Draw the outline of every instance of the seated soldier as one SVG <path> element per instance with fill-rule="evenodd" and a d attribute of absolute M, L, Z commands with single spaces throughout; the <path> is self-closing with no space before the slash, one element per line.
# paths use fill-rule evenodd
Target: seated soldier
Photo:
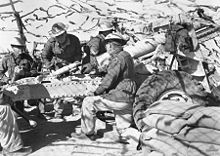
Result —
<path fill-rule="evenodd" d="M 107 52 L 111 55 L 111 59 L 107 69 L 107 72 L 103 79 L 101 83 L 94 93 L 84 99 L 82 105 L 81 126 L 81 130 L 83 133 L 74 137 L 85 135 L 91 139 L 91 140 L 95 140 L 97 137 L 95 130 L 96 113 L 99 111 L 113 111 L 115 117 L 116 125 L 119 135 L 120 141 L 122 138 L 121 134 L 128 128 L 131 126 L 133 120 L 132 115 L 132 111 L 136 90 L 136 84 L 134 80 L 134 63 L 132 58 L 128 52 L 123 51 L 123 45 L 125 45 L 127 41 L 123 37 L 118 34 L 113 33 L 106 36 L 105 40 Z"/>
<path fill-rule="evenodd" d="M 114 31 L 114 28 L 111 22 L 105 23 L 104 23 L 100 25 L 99 34 L 97 36 L 93 37 L 91 37 L 90 41 L 86 44 L 89 46 L 90 50 L 90 54 L 95 56 L 97 55 L 104 54 L 102 53 L 106 52 L 105 43 L 104 41 L 106 36 Z"/>
<path fill-rule="evenodd" d="M 26 47 L 25 43 L 21 38 L 17 37 L 15 37 L 11 42 L 11 46 L 13 50 L 7 55 L 3 58 L 1 66 L 2 66 L 2 69 L 1 74 L 8 74 L 8 78 L 7 82 L 12 83 L 17 80 L 22 78 L 31 76 L 35 76 L 36 73 L 31 72 L 31 70 L 30 70 L 33 63 L 33 59 L 32 58 L 26 51 Z M 12 106 L 13 109 L 18 111 L 22 113 L 24 113 L 24 101 L 16 101 Z M 34 123 L 35 126 L 36 124 L 32 119 L 30 123 Z M 24 119 L 28 120 L 27 118 Z"/>
<path fill-rule="evenodd" d="M 91 38 L 86 45 L 86 47 L 84 47 L 84 51 L 86 54 L 85 58 L 83 58 L 82 72 L 83 74 L 87 74 L 94 70 L 94 66 L 96 66 L 96 56 L 99 56 L 106 52 L 105 43 L 105 38 L 106 36 L 114 31 L 114 27 L 112 23 L 110 22 L 108 22 L 100 24 L 98 36 L 97 34 L 95 37 L 91 37 Z"/>
<path fill-rule="evenodd" d="M 29 147 L 24 147 L 23 142 L 19 133 L 19 130 L 16 122 L 16 118 L 12 110 L 10 105 L 13 103 L 12 100 L 1 91 L 0 96 L 0 139 L 0 145 L 2 146 L 3 150 L 3 155 L 10 156 L 10 155 L 17 156 L 15 155 L 23 156 L 31 153 L 32 151 L 33 150 Z"/>

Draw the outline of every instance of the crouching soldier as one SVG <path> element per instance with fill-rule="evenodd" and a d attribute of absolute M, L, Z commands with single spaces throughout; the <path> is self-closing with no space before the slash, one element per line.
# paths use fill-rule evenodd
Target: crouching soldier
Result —
<path fill-rule="evenodd" d="M 125 45 L 127 41 L 121 35 L 114 33 L 110 33 L 112 34 L 107 35 L 105 39 L 105 44 L 107 52 L 111 55 L 111 59 L 107 69 L 107 72 L 102 81 L 100 85 L 93 94 L 92 92 L 90 96 L 86 97 L 83 101 L 82 106 L 81 125 L 81 129 L 82 133 L 79 135 L 85 135 L 92 140 L 95 140 L 98 136 L 95 131 L 95 127 L 96 113 L 99 111 L 113 111 L 114 115 L 115 115 L 116 127 L 118 131 L 119 135 L 119 139 L 122 139 L 121 135 L 125 130 L 131 126 L 133 120 L 132 115 L 132 111 L 136 90 L 136 84 L 134 80 L 134 63 L 132 58 L 129 53 L 123 51 L 123 45 Z"/>

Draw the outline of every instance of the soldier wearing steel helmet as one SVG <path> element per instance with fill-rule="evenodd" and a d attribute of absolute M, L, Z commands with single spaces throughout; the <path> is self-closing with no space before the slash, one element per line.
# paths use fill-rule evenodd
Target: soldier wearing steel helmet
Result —
<path fill-rule="evenodd" d="M 15 75 L 16 66 L 20 66 L 19 65 L 25 68 L 30 68 L 31 64 L 33 63 L 33 59 L 32 58 L 26 51 L 26 47 L 25 43 L 22 39 L 18 37 L 14 37 L 11 42 L 12 51 L 10 51 L 10 53 L 3 58 L 2 63 L 2 69 L 1 74 L 6 74 L 7 71 L 8 79 L 9 80 L 15 80 L 19 78 L 17 78 L 15 79 Z M 21 79 L 23 77 L 21 76 L 20 76 Z M 22 76 L 24 77 L 26 76 L 24 75 Z"/>
<path fill-rule="evenodd" d="M 58 23 L 53 24 L 52 29 L 48 33 L 52 36 L 51 37 L 47 42 L 42 52 L 43 63 L 46 67 L 48 69 L 52 70 L 56 70 L 71 63 L 77 62 L 81 62 L 82 56 L 82 54 L 80 42 L 78 37 L 74 35 L 67 33 L 68 26 L 61 22 L 56 22 Z M 60 122 L 64 121 L 63 118 L 64 102 L 65 102 L 63 98 L 59 98 L 54 101 L 54 106 L 55 114 L 53 120 L 55 122 Z"/>
<path fill-rule="evenodd" d="M 31 76 L 31 72 L 30 71 L 32 66 L 34 62 L 32 58 L 27 52 L 25 42 L 19 37 L 14 37 L 11 42 L 10 44 L 11 44 L 12 51 L 8 54 L 3 57 L 1 66 L 1 74 L 6 76 L 7 78 L 7 82 L 12 82 L 25 77 Z"/>
<path fill-rule="evenodd" d="M 16 122 L 16 118 L 11 108 L 11 106 L 17 105 L 15 106 L 18 107 L 23 107 L 23 101 L 17 101 L 15 104 L 11 99 L 11 98 L 5 95 L 1 89 L 0 94 L 0 128 L 0 143 L 3 149 L 3 155 L 21 155 L 21 156 L 29 154 L 32 150 L 30 147 L 26 148 L 24 148 L 23 142 L 19 133 L 19 130 Z M 2 69 L 1 73 L 4 74 L 8 71 L 8 79 L 11 80 L 16 80 L 14 77 L 15 70 L 18 65 L 19 67 L 20 61 L 26 67 L 29 61 L 33 61 L 30 56 L 26 52 L 25 54 L 26 49 L 25 42 L 18 37 L 15 37 L 11 42 L 11 46 L 13 50 L 11 53 L 5 56 L 2 61 Z M 32 120 L 33 121 L 35 125 L 37 123 L 36 122 Z M 24 108 L 20 108 L 21 111 Z M 24 55 L 21 57 L 19 56 Z"/>
<path fill-rule="evenodd" d="M 81 125 L 81 129 L 83 133 L 80 135 L 85 135 L 91 139 L 91 140 L 95 140 L 97 137 L 95 130 L 95 123 L 96 115 L 97 111 L 113 111 L 115 116 L 116 126 L 119 133 L 119 141 L 123 140 L 121 135 L 125 130 L 131 126 L 132 122 L 132 106 L 134 101 L 134 97 L 136 92 L 136 84 L 134 80 L 134 63 L 132 58 L 129 53 L 123 50 L 123 45 L 125 45 L 127 41 L 120 35 L 115 33 L 111 33 L 105 37 L 105 46 L 107 51 L 111 56 L 111 58 L 108 66 L 106 75 L 103 78 L 101 83 L 94 93 L 89 94 L 92 95 L 87 97 L 83 100 L 82 106 Z"/>
<path fill-rule="evenodd" d="M 99 34 L 97 36 L 93 37 L 91 37 L 90 41 L 86 44 L 89 46 L 90 50 L 90 54 L 95 56 L 97 55 L 104 54 L 102 53 L 106 52 L 105 44 L 104 41 L 105 43 L 105 38 L 106 36 L 114 31 L 114 28 L 111 22 L 107 22 L 102 24 L 101 23 L 99 30 Z"/>
<path fill-rule="evenodd" d="M 68 26 L 61 22 L 56 22 L 58 23 L 53 24 L 52 28 L 49 32 L 49 33 L 51 36 L 51 38 L 46 43 L 42 52 L 42 56 L 44 65 L 48 68 L 55 70 L 71 63 L 78 61 L 80 62 L 82 58 L 82 55 L 80 42 L 78 37 L 74 35 L 70 34 L 67 33 Z"/>
<path fill-rule="evenodd" d="M 34 62 L 32 58 L 28 53 L 26 49 L 26 45 L 24 41 L 19 37 L 14 37 L 11 42 L 12 51 L 10 51 L 10 53 L 3 58 L 1 66 L 2 66 L 2 69 L 1 74 L 6 75 L 6 82 L 3 83 L 13 83 L 13 82 L 22 78 L 28 77 L 37 76 L 38 74 L 34 67 Z M 12 106 L 13 109 L 15 109 L 23 114 L 24 113 L 24 101 L 16 101 Z M 38 101 L 36 100 L 28 100 L 28 104 L 34 105 L 38 105 Z M 41 109 L 43 110 L 39 110 L 39 113 L 41 113 L 45 110 Z M 26 121 L 27 120 L 29 122 L 27 117 Z"/>
<path fill-rule="evenodd" d="M 99 27 L 99 31 L 98 35 L 95 36 L 90 39 L 86 45 L 85 47 L 84 45 L 84 52 L 88 55 L 86 56 L 85 56 L 83 60 L 82 71 L 80 71 L 84 74 L 88 74 L 89 73 L 96 68 L 96 62 L 95 57 L 100 55 L 106 52 L 105 43 L 105 38 L 106 36 L 114 31 L 114 28 L 112 22 L 104 22 L 106 23 L 101 23 Z"/>

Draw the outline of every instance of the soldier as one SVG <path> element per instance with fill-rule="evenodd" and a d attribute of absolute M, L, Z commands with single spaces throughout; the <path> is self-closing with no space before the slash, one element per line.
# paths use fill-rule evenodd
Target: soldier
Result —
<path fill-rule="evenodd" d="M 97 36 L 93 37 L 91 37 L 90 41 L 86 44 L 89 46 L 90 50 L 90 54 L 95 56 L 97 55 L 104 54 L 102 53 L 106 52 L 105 43 L 104 44 L 105 38 L 106 36 L 114 31 L 114 28 L 111 22 L 105 23 L 104 23 L 100 25 L 99 34 Z"/>
<path fill-rule="evenodd" d="M 100 25 L 99 34 L 96 36 L 91 38 L 84 48 L 84 52 L 88 55 L 83 59 L 82 72 L 83 74 L 87 74 L 94 70 L 94 66 L 96 63 L 95 58 L 96 60 L 95 56 L 99 56 L 104 53 L 106 52 L 105 43 L 105 37 L 109 34 L 113 32 L 114 30 L 113 24 L 110 22 L 105 22 L 107 23 L 103 23 Z"/>
<path fill-rule="evenodd" d="M 0 94 L 0 145 L 2 146 L 3 150 L 3 155 L 7 155 L 8 156 L 13 155 L 13 156 L 17 155 L 22 156 L 30 154 L 32 151 L 33 150 L 29 147 L 24 147 L 23 144 L 16 121 L 16 118 L 10 106 L 13 102 L 12 102 L 11 98 L 5 95 L 1 89 Z"/>
<path fill-rule="evenodd" d="M 75 35 L 69 34 L 68 35 L 67 30 L 68 26 L 63 23 L 60 22 L 53 24 L 51 32 L 50 30 L 49 33 L 52 36 L 45 45 L 45 46 L 42 53 L 43 62 L 47 69 L 56 70 L 62 67 L 71 63 L 77 62 L 81 62 L 82 56 L 81 47 L 79 39 Z M 55 116 L 54 114 L 55 119 L 59 119 L 56 121 L 62 121 L 63 119 L 63 110 L 64 108 L 63 99 L 58 99 L 54 101 Z"/>
<path fill-rule="evenodd" d="M 27 53 L 26 48 L 25 42 L 20 38 L 15 36 L 11 42 L 11 46 L 13 50 L 7 55 L 3 58 L 1 66 L 2 66 L 1 74 L 4 75 L 7 73 L 8 77 L 7 78 L 7 83 L 12 83 L 17 80 L 26 77 L 35 76 L 36 73 L 31 71 L 31 67 L 33 64 L 33 60 L 31 56 Z M 27 115 L 24 114 L 24 101 L 16 101 L 12 106 L 12 108 L 28 122 L 32 126 L 36 126 L 36 122 L 32 120 L 29 120 Z M 36 103 L 34 104 L 39 104 L 35 101 Z"/>
<path fill-rule="evenodd" d="M 81 129 L 83 133 L 79 135 L 84 135 L 84 134 L 92 140 L 95 140 L 97 137 L 95 130 L 95 125 L 96 115 L 97 111 L 113 111 L 115 117 L 116 125 L 119 135 L 119 139 L 122 139 L 121 135 L 127 128 L 131 126 L 133 120 L 132 117 L 132 109 L 136 91 L 136 84 L 134 80 L 134 63 L 132 58 L 128 52 L 123 51 L 123 45 L 125 45 L 127 41 L 123 37 L 115 33 L 113 33 L 106 36 L 105 40 L 107 52 L 112 56 L 111 60 L 108 66 L 107 72 L 102 81 L 100 85 L 93 94 L 92 92 L 90 96 L 86 97 L 83 101 L 82 106 L 81 125 Z"/>
<path fill-rule="evenodd" d="M 10 51 L 10 54 L 6 55 L 2 60 L 2 69 L 1 74 L 5 75 L 7 71 L 8 79 L 8 81 L 14 81 L 20 78 L 26 77 L 24 76 L 26 75 L 20 75 L 19 77 L 15 78 L 15 69 L 17 73 L 18 71 L 19 73 L 19 66 L 25 70 L 25 72 L 28 67 L 30 68 L 31 64 L 33 63 L 33 59 L 31 57 L 27 52 L 26 54 L 26 46 L 24 41 L 18 37 L 14 37 L 12 41 L 11 42 L 11 46 L 13 50 L 14 51 Z M 17 69 L 16 67 L 17 65 Z"/>

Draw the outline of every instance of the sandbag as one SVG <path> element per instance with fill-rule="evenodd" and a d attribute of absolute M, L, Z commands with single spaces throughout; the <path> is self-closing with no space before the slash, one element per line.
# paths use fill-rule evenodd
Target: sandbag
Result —
<path fill-rule="evenodd" d="M 186 126 L 176 135 L 174 135 L 174 137 L 180 140 L 182 140 L 190 142 L 198 142 L 206 144 L 206 143 L 211 144 L 209 143 L 213 144 L 220 145 L 220 131 L 208 128 L 192 127 Z"/>

